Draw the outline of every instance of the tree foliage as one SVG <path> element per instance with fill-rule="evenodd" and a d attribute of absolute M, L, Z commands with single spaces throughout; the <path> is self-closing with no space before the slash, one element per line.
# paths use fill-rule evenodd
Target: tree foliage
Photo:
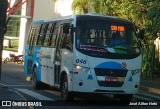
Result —
<path fill-rule="evenodd" d="M 147 38 L 154 38 L 152 37 L 156 36 L 157 32 L 160 32 L 160 27 L 159 29 L 160 23 L 160 0 L 73 0 L 72 9 L 73 9 L 75 13 L 85 13 L 92 12 L 99 13 L 107 15 L 115 16 L 127 19 L 131 21 L 135 24 L 136 28 L 139 29 L 145 28 L 147 34 Z"/>
<path fill-rule="evenodd" d="M 72 10 L 73 8 L 74 12 L 79 13 L 88 13 L 89 11 L 88 12 L 89 8 L 89 4 L 87 3 L 90 3 L 86 0 L 74 0 L 72 4 Z"/>

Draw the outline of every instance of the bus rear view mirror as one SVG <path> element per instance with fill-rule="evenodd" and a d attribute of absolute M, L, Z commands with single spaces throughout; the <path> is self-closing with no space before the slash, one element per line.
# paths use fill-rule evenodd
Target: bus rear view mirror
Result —
<path fill-rule="evenodd" d="M 144 39 L 144 36 L 145 30 L 143 29 L 139 31 L 137 36 L 139 37 L 137 38 Z"/>
<path fill-rule="evenodd" d="M 64 23 L 63 26 L 63 33 L 68 34 L 69 34 L 70 24 L 71 23 Z"/>

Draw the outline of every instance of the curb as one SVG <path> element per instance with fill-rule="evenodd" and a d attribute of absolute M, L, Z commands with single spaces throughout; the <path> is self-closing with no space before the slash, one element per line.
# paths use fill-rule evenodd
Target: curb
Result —
<path fill-rule="evenodd" d="M 1 83 L 0 82 L 0 87 L 5 88 L 9 88 L 7 86 Z"/>
<path fill-rule="evenodd" d="M 157 94 L 160 94 L 160 89 L 148 87 L 142 86 L 140 86 L 140 90 L 146 91 Z"/>

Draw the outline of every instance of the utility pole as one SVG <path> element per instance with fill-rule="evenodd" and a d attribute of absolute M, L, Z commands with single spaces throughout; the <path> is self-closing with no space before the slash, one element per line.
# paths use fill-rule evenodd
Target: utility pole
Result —
<path fill-rule="evenodd" d="M 1 79 L 2 62 L 2 57 L 3 45 L 4 35 L 6 31 L 6 16 L 7 18 L 6 12 L 7 14 L 8 1 L 6 0 L 0 0 L 0 81 Z"/>

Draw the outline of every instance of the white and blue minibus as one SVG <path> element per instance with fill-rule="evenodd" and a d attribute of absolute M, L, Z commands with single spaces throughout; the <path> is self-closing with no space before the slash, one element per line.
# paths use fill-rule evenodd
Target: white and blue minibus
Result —
<path fill-rule="evenodd" d="M 44 83 L 56 88 L 60 89 L 62 98 L 65 100 L 69 100 L 73 99 L 75 93 L 93 93 L 112 94 L 116 97 L 123 99 L 132 100 L 132 95 L 137 93 L 138 91 L 140 81 L 141 65 L 142 58 L 141 55 L 141 50 L 138 42 L 138 38 L 133 24 L 127 20 L 115 17 L 97 14 L 82 14 L 80 15 L 74 15 L 58 18 L 53 18 L 41 20 L 33 21 L 30 28 L 27 38 L 27 42 L 25 46 L 24 59 L 24 71 L 26 76 L 31 78 L 33 85 L 36 89 L 41 87 L 42 83 Z"/>

